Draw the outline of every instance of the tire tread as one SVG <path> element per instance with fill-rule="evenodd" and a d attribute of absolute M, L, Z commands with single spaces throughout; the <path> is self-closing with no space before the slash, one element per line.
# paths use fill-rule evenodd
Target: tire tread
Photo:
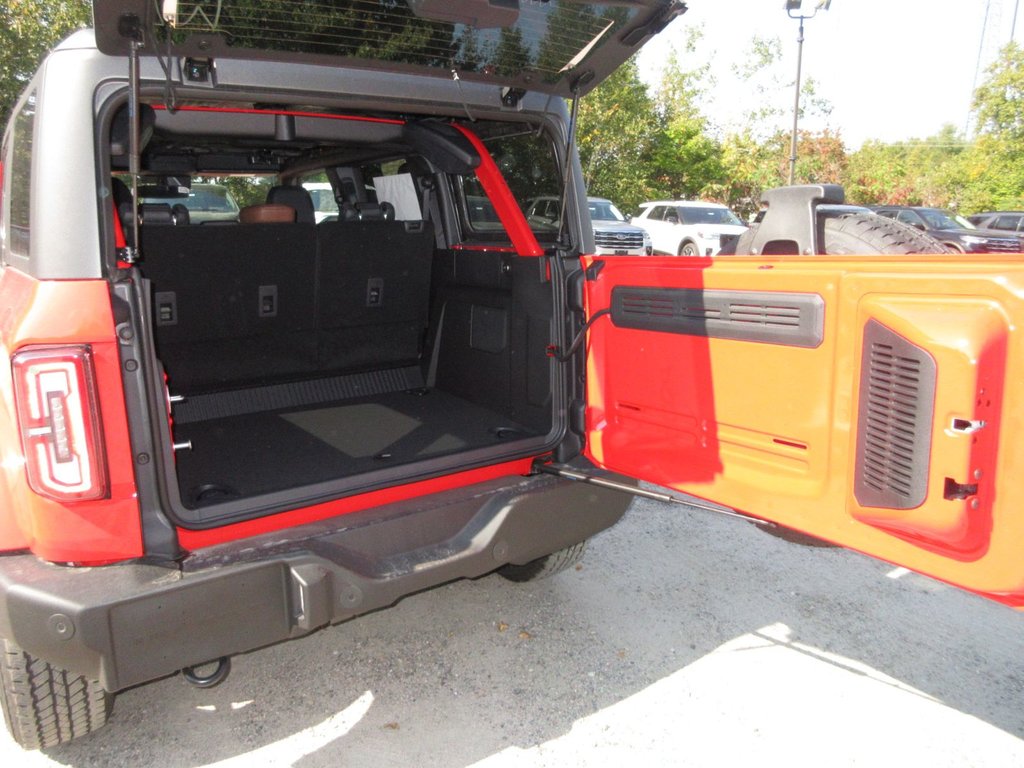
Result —
<path fill-rule="evenodd" d="M 102 688 L 98 682 L 59 668 L 33 656 L 8 640 L 3 640 L 0 668 L 1 698 L 6 724 L 16 742 L 26 749 L 43 749 L 62 744 L 90 733 L 105 724 L 111 708 L 112 696 Z"/>
<path fill-rule="evenodd" d="M 587 542 L 583 541 L 566 548 L 536 559 L 523 565 L 510 564 L 499 569 L 498 573 L 508 580 L 522 583 L 547 578 L 570 568 L 581 560 L 585 552 Z"/>
<path fill-rule="evenodd" d="M 851 214 L 825 220 L 825 244 L 827 253 L 839 255 L 887 254 L 942 254 L 955 252 L 936 239 L 908 225 L 874 214 Z"/>

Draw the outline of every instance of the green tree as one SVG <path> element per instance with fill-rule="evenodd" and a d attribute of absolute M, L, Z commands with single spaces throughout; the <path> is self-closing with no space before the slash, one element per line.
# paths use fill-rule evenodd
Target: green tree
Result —
<path fill-rule="evenodd" d="M 591 194 L 608 197 L 628 210 L 633 210 L 640 202 L 655 196 L 650 171 L 661 128 L 655 104 L 639 76 L 635 58 L 631 58 L 614 72 L 599 86 L 580 101 L 577 140 L 584 177 Z"/>
<path fill-rule="evenodd" d="M 979 134 L 998 137 L 1003 140 L 1018 145 L 1024 144 L 1024 49 L 1012 42 L 1004 47 L 996 61 L 987 71 L 988 78 L 975 91 L 973 105 Z"/>
<path fill-rule="evenodd" d="M 864 143 L 860 149 L 850 155 L 844 183 L 848 202 L 864 204 L 884 203 L 891 204 L 908 204 L 915 194 L 912 178 L 907 174 L 907 148 L 903 143 L 891 144 L 872 140 Z"/>
<path fill-rule="evenodd" d="M 742 217 L 750 217 L 759 209 L 762 191 L 786 184 L 788 137 L 780 132 L 767 139 L 757 136 L 749 128 L 740 132 L 728 134 L 722 142 L 722 160 L 725 171 L 724 181 L 708 187 L 705 191 L 706 196 L 725 203 Z"/>
<path fill-rule="evenodd" d="M 15 103 L 44 56 L 52 47 L 74 30 L 88 26 L 91 22 L 91 2 L 87 0 L 6 0 L 0 6 L 0 118 L 5 126 Z"/>
<path fill-rule="evenodd" d="M 655 139 L 652 157 L 652 185 L 657 192 L 656 196 L 664 198 L 691 198 L 701 196 L 706 189 L 722 183 L 726 179 L 720 143 L 713 137 L 708 119 L 698 107 L 706 93 L 709 81 L 709 65 L 705 65 L 693 70 L 684 70 L 674 52 L 668 59 L 655 100 L 660 129 Z M 693 52 L 693 38 L 686 49 Z"/>
<path fill-rule="evenodd" d="M 964 212 L 970 213 L 988 210 L 1024 210 L 1024 154 L 1019 145 L 1000 137 L 983 134 L 975 141 L 970 150 L 964 153 L 957 167 L 958 177 L 958 208 Z"/>
<path fill-rule="evenodd" d="M 742 63 L 732 67 L 733 74 L 745 87 L 748 93 L 744 118 L 737 129 L 728 132 L 721 141 L 722 180 L 710 183 L 704 190 L 704 196 L 724 202 L 742 215 L 747 216 L 759 210 L 762 191 L 787 184 L 791 134 L 793 79 L 781 68 L 783 47 L 780 39 L 755 36 L 745 48 L 746 54 Z M 846 165 L 846 153 L 838 132 L 826 128 L 821 131 L 800 130 L 798 137 L 796 183 L 838 183 Z M 832 110 L 831 102 L 817 94 L 817 83 L 811 78 L 805 78 L 801 84 L 800 119 L 814 117 L 827 119 Z"/>
<path fill-rule="evenodd" d="M 973 104 L 978 136 L 970 150 L 964 153 L 957 168 L 958 193 L 962 210 L 967 212 L 1024 207 L 1024 49 L 1015 43 L 1010 43 L 1002 51 L 995 63 L 987 72 L 987 78 L 975 92 Z"/>
<path fill-rule="evenodd" d="M 768 139 L 791 124 L 794 81 L 788 74 L 782 71 L 782 44 L 779 38 L 763 38 L 754 35 L 747 47 L 748 55 L 742 64 L 732 66 L 733 73 L 745 86 L 750 94 L 745 120 L 745 130 L 753 136 Z M 819 94 L 816 81 L 811 77 L 806 77 L 801 81 L 800 118 L 828 118 L 833 108 L 831 102 Z"/>
<path fill-rule="evenodd" d="M 958 208 L 965 182 L 963 156 L 969 147 L 953 125 L 945 125 L 935 136 L 889 144 L 871 140 L 850 156 L 846 172 L 843 177 L 848 199 L 852 202 L 867 204 L 879 203 L 949 207 Z"/>
<path fill-rule="evenodd" d="M 640 79 L 636 59 L 631 59 L 581 101 L 578 141 L 585 180 L 591 193 L 611 198 L 627 210 L 633 210 L 644 200 L 664 198 L 694 198 L 702 196 L 706 188 L 723 184 L 725 175 L 721 147 L 699 106 L 709 82 L 707 65 L 690 70 L 683 68 L 674 53 L 666 64 L 659 86 L 653 96 Z M 685 51 L 692 54 L 698 32 L 688 38 Z"/>

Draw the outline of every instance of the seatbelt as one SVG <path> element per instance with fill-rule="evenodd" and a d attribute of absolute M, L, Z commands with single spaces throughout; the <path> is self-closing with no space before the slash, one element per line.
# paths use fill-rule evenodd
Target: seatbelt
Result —
<path fill-rule="evenodd" d="M 440 209 L 432 188 L 436 185 L 432 176 L 428 184 L 424 184 L 421 195 L 421 214 L 425 216 L 429 216 L 429 219 L 434 222 L 434 228 L 435 246 L 439 249 L 444 249 L 446 245 L 443 229 Z"/>

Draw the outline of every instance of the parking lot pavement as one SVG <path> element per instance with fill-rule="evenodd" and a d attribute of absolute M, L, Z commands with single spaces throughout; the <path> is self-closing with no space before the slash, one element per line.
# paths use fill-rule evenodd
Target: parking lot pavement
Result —
<path fill-rule="evenodd" d="M 80 742 L 44 754 L 19 752 L 5 734 L 0 742 L 0 764 L 7 766 L 289 766 L 486 766 L 756 765 L 761 766 L 1024 766 L 1024 616 L 927 579 L 841 549 L 805 546 L 768 535 L 744 522 L 638 500 L 620 525 L 596 538 L 580 568 L 536 584 L 516 585 L 495 576 L 452 584 L 405 599 L 395 607 L 302 639 L 235 658 L 233 674 L 218 688 L 200 691 L 176 676 L 120 694 L 109 726 Z"/>

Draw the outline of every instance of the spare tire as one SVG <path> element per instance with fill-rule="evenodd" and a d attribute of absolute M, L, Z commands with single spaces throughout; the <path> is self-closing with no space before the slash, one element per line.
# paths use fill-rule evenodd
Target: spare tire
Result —
<path fill-rule="evenodd" d="M 831 255 L 904 254 L 938 254 L 955 252 L 939 241 L 915 228 L 897 221 L 873 214 L 848 214 L 843 216 L 827 218 L 824 223 L 825 253 Z"/>
<path fill-rule="evenodd" d="M 824 225 L 825 255 L 911 254 L 943 254 L 956 252 L 932 237 L 911 226 L 875 214 L 859 213 L 825 217 Z M 735 243 L 735 249 L 728 252 L 748 256 L 759 225 L 754 223 Z"/>

